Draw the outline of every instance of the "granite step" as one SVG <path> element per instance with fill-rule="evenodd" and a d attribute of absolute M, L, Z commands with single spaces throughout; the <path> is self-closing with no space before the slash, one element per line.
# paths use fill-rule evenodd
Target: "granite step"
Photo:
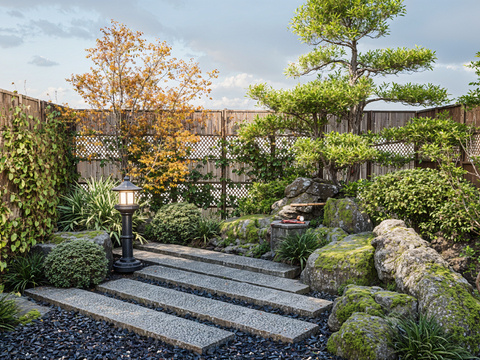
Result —
<path fill-rule="evenodd" d="M 285 278 L 244 270 L 193 260 L 140 250 L 134 250 L 133 254 L 135 258 L 145 263 L 173 268 L 211 276 L 213 276 L 247 283 L 299 294 L 304 294 L 309 292 L 309 286 L 304 284 L 297 280 Z M 121 248 L 118 248 L 113 251 L 114 254 L 121 255 Z"/>
<path fill-rule="evenodd" d="M 332 302 L 325 300 L 273 289 L 216 277 L 193 273 L 176 269 L 154 265 L 135 272 L 134 275 L 153 280 L 160 281 L 193 289 L 204 290 L 210 293 L 214 293 L 245 301 L 263 306 L 265 305 L 280 309 L 288 313 L 293 313 L 310 317 L 315 317 L 332 307 Z"/>
<path fill-rule="evenodd" d="M 27 295 L 38 301 L 45 301 L 60 307 L 68 311 L 76 311 L 98 320 L 104 320 L 109 323 L 113 323 L 116 327 L 128 329 L 138 334 L 155 338 L 175 346 L 193 351 L 201 354 L 210 348 L 221 345 L 233 339 L 235 334 L 227 331 L 156 311 L 140 306 L 128 303 L 95 293 L 75 288 L 63 289 L 48 287 L 39 287 L 24 291 Z"/>
<path fill-rule="evenodd" d="M 128 279 L 121 279 L 108 282 L 97 286 L 97 290 L 115 295 L 125 299 L 132 299 L 138 302 L 164 308 L 173 311 L 181 315 L 189 314 L 198 319 L 207 320 L 219 325 L 237 329 L 277 341 L 281 341 L 291 343 L 300 341 L 318 332 L 318 325 L 311 323 L 277 315 L 211 299 Z"/>
<path fill-rule="evenodd" d="M 212 251 L 171 244 L 152 243 L 145 244 L 136 244 L 134 248 L 141 250 L 147 251 L 204 262 L 234 268 L 252 271 L 285 278 L 294 278 L 300 274 L 300 267 L 259 259 Z"/>

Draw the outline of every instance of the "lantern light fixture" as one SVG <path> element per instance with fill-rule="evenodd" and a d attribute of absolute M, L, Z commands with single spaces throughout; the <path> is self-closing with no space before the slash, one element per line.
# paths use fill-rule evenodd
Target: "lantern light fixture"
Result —
<path fill-rule="evenodd" d="M 143 188 L 141 188 L 136 186 L 130 182 L 129 176 L 125 176 L 123 182 L 118 186 L 112 189 L 114 191 L 119 192 L 119 204 L 114 207 L 122 214 L 122 232 L 121 236 L 122 252 L 122 256 L 120 260 L 116 261 L 113 267 L 116 272 L 123 273 L 130 273 L 141 269 L 142 265 L 141 262 L 133 257 L 133 243 L 132 220 L 132 216 L 135 211 L 139 209 L 139 205 L 135 203 L 135 193 Z"/>

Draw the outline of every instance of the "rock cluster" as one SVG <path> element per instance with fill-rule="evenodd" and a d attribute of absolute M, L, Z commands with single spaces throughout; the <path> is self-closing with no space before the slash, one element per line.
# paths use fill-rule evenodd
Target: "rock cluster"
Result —
<path fill-rule="evenodd" d="M 214 246 L 216 251 L 221 251 L 227 253 L 248 256 L 254 256 L 257 248 L 265 243 L 269 244 L 271 232 L 270 225 L 273 219 L 273 216 L 263 215 L 247 215 L 242 217 L 232 218 L 224 222 L 221 228 L 221 238 L 211 240 L 211 244 Z"/>
<path fill-rule="evenodd" d="M 356 233 L 367 232 L 373 230 L 373 225 L 369 217 L 354 200 L 353 198 L 345 198 L 341 199 L 328 199 L 324 209 L 324 225 L 333 228 L 339 227 L 349 234 Z"/>
<path fill-rule="evenodd" d="M 316 178 L 312 179 L 300 177 L 285 188 L 285 198 L 278 201 L 273 204 L 271 213 L 275 218 L 275 220 L 288 219 L 294 219 L 298 216 L 303 216 L 305 220 L 310 220 L 318 217 L 321 213 L 321 208 L 317 206 L 310 206 L 294 207 L 289 205 L 296 204 L 316 203 L 323 202 L 339 193 L 339 188 L 326 180 Z"/>
<path fill-rule="evenodd" d="M 375 249 L 375 265 L 379 278 L 385 282 L 394 281 L 398 290 L 417 298 L 419 306 L 419 312 L 429 317 L 433 316 L 446 331 L 452 334 L 454 339 L 472 351 L 478 352 L 480 348 L 480 301 L 474 297 L 472 287 L 461 275 L 454 271 L 444 259 L 424 240 L 412 229 L 408 229 L 399 221 L 386 220 L 373 230 L 377 237 L 371 242 Z"/>

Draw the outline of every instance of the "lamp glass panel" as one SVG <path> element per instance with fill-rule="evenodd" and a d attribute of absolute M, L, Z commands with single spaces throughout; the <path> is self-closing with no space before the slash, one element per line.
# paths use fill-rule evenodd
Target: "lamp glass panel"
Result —
<path fill-rule="evenodd" d="M 120 191 L 119 194 L 119 200 L 121 205 L 127 205 L 127 196 L 126 192 L 122 191 Z"/>
<path fill-rule="evenodd" d="M 134 203 L 134 193 L 133 191 L 131 192 L 127 192 L 127 204 L 129 205 L 133 205 Z"/>

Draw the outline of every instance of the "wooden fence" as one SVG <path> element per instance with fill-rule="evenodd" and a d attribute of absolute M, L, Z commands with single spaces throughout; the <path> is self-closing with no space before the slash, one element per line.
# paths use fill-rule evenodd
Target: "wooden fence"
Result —
<path fill-rule="evenodd" d="M 219 148 L 215 148 L 219 140 L 231 140 L 237 136 L 239 127 L 238 123 L 242 121 L 252 121 L 256 115 L 265 116 L 271 112 L 262 110 L 212 110 L 207 112 L 206 120 L 202 122 L 195 122 L 189 129 L 199 135 L 200 141 L 192 146 L 194 151 L 191 159 L 202 159 L 208 156 L 212 156 L 217 159 L 222 159 L 229 156 Z M 402 126 L 410 119 L 414 117 L 433 117 L 441 111 L 447 111 L 455 121 L 480 126 L 480 108 L 465 112 L 459 104 L 445 107 L 415 111 L 365 111 L 361 131 L 371 130 L 377 132 L 384 128 Z M 217 201 L 229 195 L 244 197 L 247 193 L 247 186 L 251 180 L 245 175 L 240 175 L 233 173 L 233 169 L 238 169 L 241 165 L 216 167 L 214 161 L 208 161 L 203 168 L 203 173 L 213 172 L 214 176 L 212 180 L 199 182 L 198 187 L 207 182 L 215 186 L 214 195 Z M 92 154 L 97 155 L 89 161 L 83 161 L 78 164 L 77 169 L 81 176 L 80 183 L 91 177 L 97 178 L 109 176 L 120 177 L 120 173 L 114 164 L 100 165 L 108 150 L 98 145 L 98 141 L 93 140 L 82 144 L 78 144 L 79 156 L 86 157 Z M 29 105 L 29 114 L 39 118 L 44 121 L 47 102 L 2 90 L 0 90 L 0 111 L 2 116 L 0 120 L 0 150 L 2 147 L 1 128 L 10 125 L 6 109 L 13 103 Z M 360 178 L 367 178 L 373 175 L 380 175 L 397 170 L 392 167 L 383 167 L 370 163 L 366 163 L 361 167 Z M 411 154 L 414 149 L 404 144 L 400 143 L 386 146 L 388 150 L 403 154 Z M 326 131 L 335 130 L 341 132 L 346 132 L 346 123 L 327 125 Z M 435 164 L 412 162 L 403 168 L 426 167 L 433 167 Z M 462 164 L 466 170 L 471 170 L 472 166 L 463 153 Z M 286 136 L 287 141 L 290 147 L 296 139 L 292 136 Z M 8 182 L 4 175 L 0 173 L 0 185 Z M 476 141 L 473 149 L 475 153 L 480 153 L 480 147 Z M 205 115 L 199 112 L 194 114 L 194 119 Z M 103 136 L 110 136 L 107 128 Z M 228 184 L 235 184 L 234 188 L 229 188 Z M 195 161 L 191 166 L 195 166 Z M 469 179 L 475 182 L 473 178 Z"/>

